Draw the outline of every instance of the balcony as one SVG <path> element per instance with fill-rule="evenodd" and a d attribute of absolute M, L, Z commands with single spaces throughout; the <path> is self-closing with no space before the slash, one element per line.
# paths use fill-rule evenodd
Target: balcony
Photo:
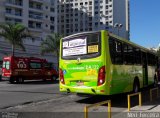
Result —
<path fill-rule="evenodd" d="M 11 23 L 15 24 L 16 23 L 22 23 L 22 19 L 13 18 L 7 17 L 5 17 L 5 21 Z"/>
<path fill-rule="evenodd" d="M 17 6 L 22 7 L 23 6 L 23 2 L 20 0 L 7 0 L 5 4 L 6 5 L 10 6 L 14 6 L 17 7 Z"/>
<path fill-rule="evenodd" d="M 46 1 L 44 0 L 29 0 L 31 1 L 43 3 Z"/>
<path fill-rule="evenodd" d="M 22 19 L 22 13 L 16 12 L 6 12 L 5 15 L 7 17 L 18 18 Z"/>
<path fill-rule="evenodd" d="M 30 14 L 29 13 L 29 18 L 40 20 L 44 19 L 43 18 L 43 16 L 42 15 Z"/>
<path fill-rule="evenodd" d="M 28 28 L 30 31 L 37 32 L 42 32 L 42 27 L 38 27 L 31 25 L 29 25 Z"/>
<path fill-rule="evenodd" d="M 42 5 L 44 4 L 32 2 L 29 2 L 29 8 L 32 9 L 39 10 L 43 10 L 43 6 Z"/>
<path fill-rule="evenodd" d="M 31 9 L 37 10 L 41 10 L 39 11 L 43 10 L 43 8 L 39 6 L 35 6 L 31 5 L 28 7 Z"/>

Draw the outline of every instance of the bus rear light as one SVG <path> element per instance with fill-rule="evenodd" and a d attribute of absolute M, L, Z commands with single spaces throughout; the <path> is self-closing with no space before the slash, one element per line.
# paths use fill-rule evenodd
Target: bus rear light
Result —
<path fill-rule="evenodd" d="M 60 78 L 60 82 L 63 84 L 65 84 L 63 71 L 64 70 L 60 69 L 59 74 Z"/>
<path fill-rule="evenodd" d="M 103 83 L 104 85 L 105 79 L 105 66 L 103 66 L 99 69 L 98 76 L 98 86 L 102 85 Z"/>
<path fill-rule="evenodd" d="M 100 92 L 105 92 L 105 90 L 100 90 Z"/>

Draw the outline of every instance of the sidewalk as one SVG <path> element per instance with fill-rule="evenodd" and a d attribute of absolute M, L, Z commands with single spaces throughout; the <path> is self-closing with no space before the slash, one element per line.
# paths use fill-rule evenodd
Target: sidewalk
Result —
<path fill-rule="evenodd" d="M 131 108 L 130 111 L 126 110 L 121 113 L 119 113 L 115 115 L 114 114 L 113 112 L 112 118 L 160 118 L 160 97 L 155 100 L 156 101 L 150 102 L 145 103 L 143 104 L 142 102 L 142 106 L 138 106 L 138 105 L 134 107 Z"/>
<path fill-rule="evenodd" d="M 151 102 L 148 98 L 148 101 L 143 103 L 143 100 L 142 102 L 142 106 L 139 106 L 137 102 L 137 105 L 133 107 L 131 105 L 130 111 L 127 110 L 129 109 L 127 109 L 121 113 L 119 113 L 115 115 L 114 114 L 113 112 L 112 118 L 160 118 L 160 96 L 157 97 L 155 94 L 153 97 L 153 99 Z M 158 92 L 159 96 L 160 94 L 160 88 Z M 160 83 L 158 83 L 159 84 L 160 86 Z"/>

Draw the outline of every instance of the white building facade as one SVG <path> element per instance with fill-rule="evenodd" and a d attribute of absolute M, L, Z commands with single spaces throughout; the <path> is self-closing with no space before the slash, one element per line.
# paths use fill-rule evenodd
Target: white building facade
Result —
<path fill-rule="evenodd" d="M 21 23 L 27 27 L 31 33 L 33 37 L 24 41 L 25 46 L 26 48 L 26 52 L 22 52 L 17 49 L 15 55 L 20 56 L 31 56 L 45 58 L 51 62 L 57 62 L 56 58 L 52 54 L 47 54 L 44 56 L 40 56 L 40 45 L 42 41 L 46 38 L 46 36 L 52 32 L 57 32 L 66 36 L 72 34 L 80 32 L 90 31 L 107 30 L 124 38 L 129 39 L 129 32 L 130 27 L 129 18 L 129 0 L 0 0 L 0 22 L 2 23 L 4 22 Z M 1 61 L 3 56 L 11 54 L 11 48 L 10 44 L 5 41 L 0 37 L 0 59 Z M 114 28 L 115 24 L 122 24 L 122 27 L 115 27 Z"/>
<path fill-rule="evenodd" d="M 48 61 L 52 62 L 56 61 L 56 57 L 55 59 L 54 56 L 50 54 L 46 54 L 45 56 L 41 56 L 40 53 L 40 45 L 42 41 L 43 40 L 47 37 L 46 36 L 52 32 L 57 32 L 57 4 L 56 0 L 0 0 L 0 22 L 2 23 L 4 22 L 21 23 L 28 28 L 30 33 L 32 36 L 32 38 L 25 40 L 24 43 L 26 48 L 26 52 L 23 52 L 17 49 L 15 52 L 15 55 L 20 56 L 30 56 L 47 58 Z M 0 60 L 4 55 L 8 55 L 11 54 L 11 48 L 10 44 L 9 44 L 1 38 L 0 39 Z"/>
<path fill-rule="evenodd" d="M 58 32 L 59 32 L 65 35 L 69 35 L 75 33 L 87 31 L 107 30 L 124 38 L 129 39 L 129 25 L 130 27 L 129 18 L 129 0 L 59 0 L 59 5 L 58 9 L 59 13 L 58 15 L 59 17 Z M 115 26 L 116 24 L 120 24 L 116 27 Z M 120 25 L 122 27 L 117 27 Z"/>

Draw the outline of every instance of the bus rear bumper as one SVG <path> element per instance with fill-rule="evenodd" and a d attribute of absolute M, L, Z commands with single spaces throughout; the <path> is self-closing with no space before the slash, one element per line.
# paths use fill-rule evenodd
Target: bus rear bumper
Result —
<path fill-rule="evenodd" d="M 60 92 L 75 93 L 91 94 L 94 95 L 107 95 L 107 92 L 103 90 L 99 89 L 96 89 L 99 87 L 94 87 L 80 86 L 68 86 L 61 84 L 60 85 Z"/>

